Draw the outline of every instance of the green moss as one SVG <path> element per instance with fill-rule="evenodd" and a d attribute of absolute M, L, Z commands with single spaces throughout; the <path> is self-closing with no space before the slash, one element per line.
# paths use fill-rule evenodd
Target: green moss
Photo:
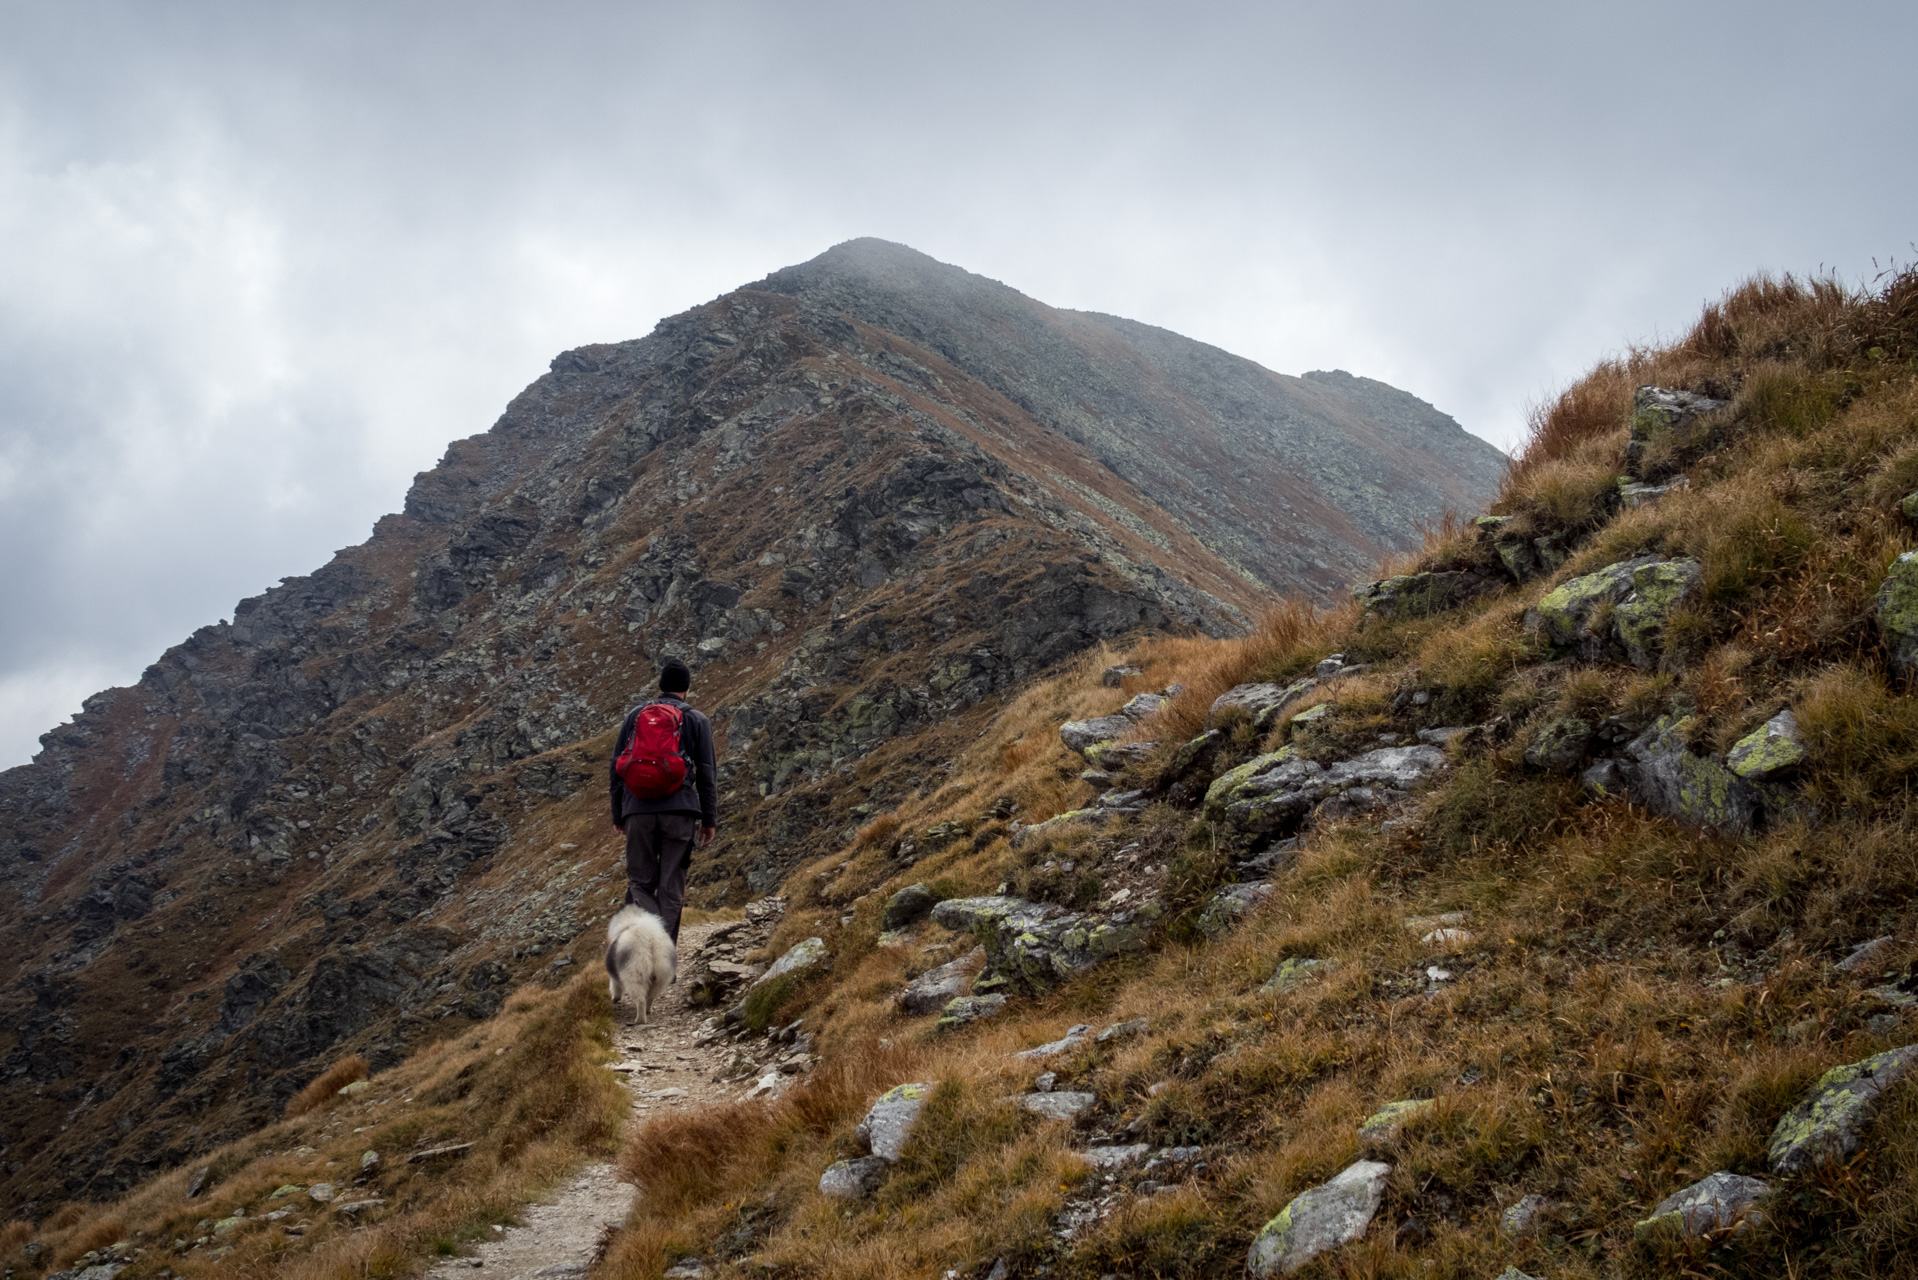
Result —
<path fill-rule="evenodd" d="M 763 1032 L 772 1022 L 779 1010 L 797 990 L 803 980 L 804 973 L 795 972 L 782 975 L 755 984 L 748 992 L 744 1000 L 744 1019 L 747 1026 L 755 1032 Z"/>

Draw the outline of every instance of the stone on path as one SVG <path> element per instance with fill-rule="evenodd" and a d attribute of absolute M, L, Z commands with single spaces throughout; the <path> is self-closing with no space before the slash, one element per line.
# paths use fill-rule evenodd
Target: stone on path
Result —
<path fill-rule="evenodd" d="M 1779 1121 L 1769 1143 L 1768 1162 L 1774 1173 L 1796 1174 L 1818 1163 L 1849 1158 L 1863 1143 L 1863 1133 L 1887 1092 L 1918 1065 L 1918 1045 L 1910 1045 L 1827 1071 L 1803 1100 Z"/>
<path fill-rule="evenodd" d="M 905 1145 L 933 1087 L 931 1082 L 915 1082 L 895 1087 L 877 1099 L 855 1130 L 855 1136 L 873 1155 L 891 1162 L 899 1161 Z"/>
<path fill-rule="evenodd" d="M 819 1191 L 823 1194 L 846 1199 L 860 1199 L 872 1194 L 884 1180 L 891 1162 L 878 1154 L 836 1161 L 823 1174 L 818 1185 Z"/>
<path fill-rule="evenodd" d="M 1719 1171 L 1675 1193 L 1659 1203 L 1648 1217 L 1634 1225 L 1634 1235 L 1644 1238 L 1659 1230 L 1674 1230 L 1688 1239 L 1741 1229 L 1764 1221 L 1760 1206 L 1770 1193 L 1770 1186 L 1760 1179 Z"/>
<path fill-rule="evenodd" d="M 1246 1266 L 1250 1275 L 1260 1278 L 1295 1272 L 1320 1254 L 1362 1237 L 1380 1207 L 1392 1166 L 1378 1161 L 1359 1160 L 1326 1183 L 1301 1193 L 1260 1230 L 1250 1249 Z"/>

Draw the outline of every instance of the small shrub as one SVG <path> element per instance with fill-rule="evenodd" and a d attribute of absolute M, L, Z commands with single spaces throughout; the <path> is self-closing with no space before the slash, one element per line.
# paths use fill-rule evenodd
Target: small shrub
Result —
<path fill-rule="evenodd" d="M 347 1085 L 366 1078 L 370 1068 L 366 1059 L 356 1054 L 336 1062 L 288 1101 L 284 1113 L 285 1117 L 291 1119 L 311 1112 L 333 1098 Z"/>

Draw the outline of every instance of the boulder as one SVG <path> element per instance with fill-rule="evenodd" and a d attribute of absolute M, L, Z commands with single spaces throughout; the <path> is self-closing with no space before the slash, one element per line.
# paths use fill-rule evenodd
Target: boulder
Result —
<path fill-rule="evenodd" d="M 1268 683 L 1252 683 L 1237 685 L 1215 699 L 1208 713 L 1207 729 L 1216 729 L 1231 713 L 1240 712 L 1251 720 L 1255 729 L 1262 731 L 1269 729 L 1286 708 L 1296 703 L 1320 683 L 1316 678 L 1308 678 L 1284 686 Z"/>
<path fill-rule="evenodd" d="M 1253 882 L 1226 886 L 1213 894 L 1194 922 L 1199 932 L 1209 939 L 1218 940 L 1256 906 L 1271 896 L 1274 888 L 1269 883 Z"/>
<path fill-rule="evenodd" d="M 1016 849 L 1032 840 L 1044 836 L 1058 835 L 1071 828 L 1097 826 L 1106 822 L 1114 813 L 1109 807 L 1093 807 L 1068 811 L 1041 822 L 1022 827 L 1012 835 L 1009 843 Z"/>
<path fill-rule="evenodd" d="M 1862 1144 L 1864 1131 L 1887 1092 L 1918 1065 L 1918 1045 L 1910 1045 L 1827 1071 L 1803 1100 L 1779 1121 L 1769 1141 L 1768 1162 L 1774 1172 L 1791 1175 L 1828 1161 L 1842 1161 L 1855 1153 Z"/>
<path fill-rule="evenodd" d="M 1071 1122 L 1096 1104 L 1096 1095 L 1090 1092 L 1068 1091 L 1052 1091 L 1024 1095 L 1019 1099 L 1025 1110 L 1049 1120 Z"/>
<path fill-rule="evenodd" d="M 1335 795 L 1346 795 L 1351 810 L 1373 809 L 1404 798 L 1411 788 L 1445 766 L 1444 751 L 1428 744 L 1412 746 L 1384 748 L 1326 767 L 1300 757 L 1291 746 L 1253 759 L 1217 778 L 1208 790 L 1204 805 L 1205 815 L 1230 836 L 1242 839 L 1275 833 L 1302 824 L 1322 802 Z"/>
<path fill-rule="evenodd" d="M 1399 576 L 1377 581 L 1354 590 L 1353 597 L 1363 609 L 1386 620 L 1393 620 L 1423 617 L 1450 609 L 1493 587 L 1494 583 L 1476 574 L 1463 571 L 1441 571 Z"/>
<path fill-rule="evenodd" d="M 895 892 L 888 900 L 882 916 L 882 929 L 890 931 L 904 928 L 929 915 L 939 898 L 932 891 L 922 883 L 909 885 Z"/>
<path fill-rule="evenodd" d="M 1760 1179 L 1719 1171 L 1667 1197 L 1656 1206 L 1648 1218 L 1635 1224 L 1633 1233 L 1641 1239 L 1660 1231 L 1672 1231 L 1688 1239 L 1742 1230 L 1763 1221 L 1760 1205 L 1770 1194 L 1770 1186 Z"/>
<path fill-rule="evenodd" d="M 1316 958 L 1291 957 L 1281 961 L 1271 978 L 1260 987 L 1260 994 L 1284 994 L 1298 989 L 1334 968 L 1337 962 Z"/>
<path fill-rule="evenodd" d="M 1380 1207 L 1392 1167 L 1378 1161 L 1359 1160 L 1326 1183 L 1301 1193 L 1261 1229 L 1250 1248 L 1246 1268 L 1251 1277 L 1262 1278 L 1295 1272 L 1319 1255 L 1362 1237 Z"/>
<path fill-rule="evenodd" d="M 1918 552 L 1904 552 L 1894 560 L 1876 597 L 1875 612 L 1877 623 L 1889 650 L 1893 667 L 1903 674 L 1918 669 Z"/>
<path fill-rule="evenodd" d="M 1793 713 L 1787 709 L 1780 712 L 1734 745 L 1727 754 L 1726 763 L 1731 772 L 1752 782 L 1768 781 L 1795 768 L 1805 760 L 1807 752 Z"/>
<path fill-rule="evenodd" d="M 1004 1011 L 1008 1003 L 1008 997 L 998 993 L 976 996 L 962 996 L 949 1001 L 935 1025 L 935 1029 L 945 1031 L 996 1015 Z"/>
<path fill-rule="evenodd" d="M 790 948 L 760 977 L 748 986 L 740 999 L 726 1014 L 728 1022 L 744 1021 L 754 1029 L 762 1029 L 795 987 L 807 973 L 822 966 L 829 956 L 823 938 L 813 937 L 804 940 Z"/>
<path fill-rule="evenodd" d="M 1576 769 L 1584 760 L 1596 733 L 1596 726 L 1581 717 L 1568 715 L 1554 718 L 1538 728 L 1524 752 L 1524 762 L 1533 767 L 1561 772 L 1569 772 Z"/>
<path fill-rule="evenodd" d="M 1093 744 L 1085 749 L 1082 756 L 1098 770 L 1117 771 L 1145 763 L 1158 748 L 1157 741 L 1146 741 L 1122 743 L 1108 741 Z"/>
<path fill-rule="evenodd" d="M 890 1162 L 899 1160 L 913 1128 L 934 1086 L 929 1082 L 915 1082 L 895 1087 L 877 1099 L 854 1131 L 855 1138 L 875 1156 Z"/>
<path fill-rule="evenodd" d="M 1141 693 L 1128 700 L 1121 708 L 1120 714 L 1133 722 L 1142 722 L 1159 713 L 1170 700 L 1165 692 L 1157 693 Z"/>
<path fill-rule="evenodd" d="M 911 980 L 897 999 L 902 1012 L 912 1015 L 922 1014 L 945 1008 L 951 1001 L 966 994 L 973 978 L 985 964 L 984 948 L 975 948 L 972 952 L 928 971 Z"/>
<path fill-rule="evenodd" d="M 1647 461 L 1655 446 L 1664 445 L 1668 451 L 1690 447 L 1702 439 L 1702 418 L 1725 406 L 1726 402 L 1690 392 L 1643 385 L 1636 391 L 1626 454 L 1627 465 L 1634 476 L 1645 479 Z"/>
<path fill-rule="evenodd" d="M 1733 837 L 1750 831 L 1756 818 L 1759 796 L 1754 786 L 1716 761 L 1689 751 L 1684 734 L 1691 720 L 1667 715 L 1656 721 L 1646 732 L 1626 746 L 1627 753 L 1637 764 L 1630 770 L 1629 785 L 1632 796 L 1654 812 Z"/>
<path fill-rule="evenodd" d="M 1396 1101 L 1386 1104 L 1363 1121 L 1358 1129 L 1358 1137 L 1363 1147 L 1376 1150 L 1390 1147 L 1398 1141 L 1407 1123 L 1416 1117 L 1430 1112 L 1436 1104 L 1434 1099 L 1412 1099 Z"/>
<path fill-rule="evenodd" d="M 890 1163 L 886 1158 L 874 1155 L 836 1161 L 826 1169 L 817 1187 L 822 1194 L 852 1200 L 862 1199 L 876 1191 L 884 1180 Z"/>
<path fill-rule="evenodd" d="M 1130 665 L 1113 665 L 1105 668 L 1102 673 L 1102 686 L 1110 688 L 1117 688 L 1121 687 L 1125 678 L 1129 676 L 1141 674 L 1141 668 Z"/>
<path fill-rule="evenodd" d="M 1695 559 L 1662 560 L 1648 556 L 1613 564 L 1594 573 L 1571 579 L 1548 592 L 1526 615 L 1526 626 L 1554 649 L 1569 650 L 1593 660 L 1607 657 L 1617 645 L 1634 665 L 1651 667 L 1662 644 L 1664 629 L 1673 611 L 1694 592 L 1704 573 Z"/>
<path fill-rule="evenodd" d="M 1064 978 L 1122 953 L 1140 950 L 1162 910 L 1157 900 L 1149 900 L 1135 910 L 1097 916 L 1007 897 L 949 899 L 935 907 L 932 918 L 946 927 L 971 932 L 985 948 L 987 970 L 1005 986 L 1035 994 L 1048 989 Z"/>
<path fill-rule="evenodd" d="M 1082 754 L 1093 745 L 1115 739 L 1133 728 L 1133 721 L 1122 714 L 1068 722 L 1060 727 L 1060 739 L 1069 750 Z"/>

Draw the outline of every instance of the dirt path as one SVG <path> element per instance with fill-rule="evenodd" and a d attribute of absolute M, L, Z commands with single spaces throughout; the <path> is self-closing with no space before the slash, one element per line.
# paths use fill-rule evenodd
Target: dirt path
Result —
<path fill-rule="evenodd" d="M 546 1202 L 528 1205 L 520 1214 L 520 1225 L 496 1230 L 493 1239 L 481 1242 L 469 1255 L 441 1262 L 426 1274 L 432 1280 L 471 1275 L 475 1268 L 503 1280 L 584 1276 L 612 1231 L 625 1221 L 636 1191 L 619 1180 L 611 1163 L 586 1166 Z M 613 1041 L 620 1054 L 613 1067 L 634 1095 L 628 1124 L 657 1114 L 698 1109 L 740 1096 L 753 1085 L 751 1080 L 722 1083 L 714 1078 L 732 1062 L 735 1046 L 727 1040 L 701 1045 L 694 1042 L 711 1011 L 689 1007 L 686 996 L 691 985 L 683 978 L 664 995 L 648 1026 L 619 1025 Z M 683 976 L 713 934 L 726 926 L 686 926 L 680 940 L 680 970 Z"/>

